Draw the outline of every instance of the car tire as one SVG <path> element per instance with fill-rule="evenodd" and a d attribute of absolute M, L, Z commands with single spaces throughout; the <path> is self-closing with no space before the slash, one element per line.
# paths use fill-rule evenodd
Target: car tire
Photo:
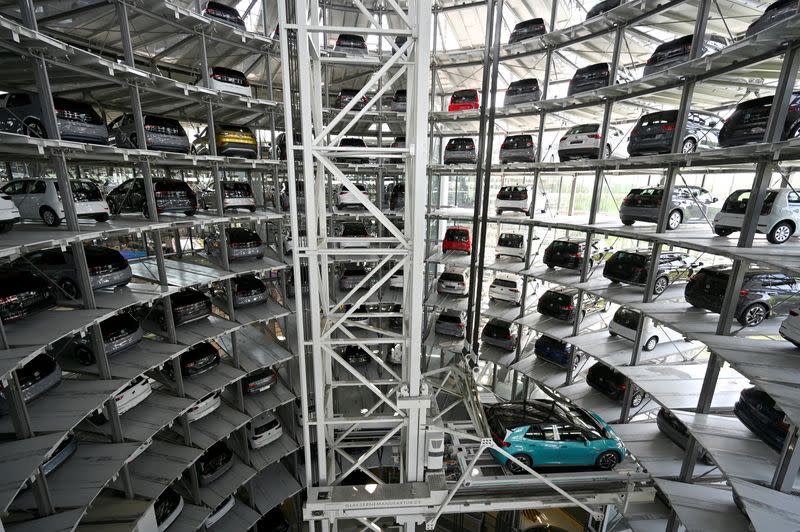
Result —
<path fill-rule="evenodd" d="M 53 209 L 47 206 L 43 206 L 40 211 L 40 215 L 44 223 L 48 226 L 52 227 L 56 227 L 61 224 L 61 220 Z"/>
<path fill-rule="evenodd" d="M 681 211 L 677 209 L 672 210 L 668 215 L 667 228 L 669 230 L 673 230 L 677 229 L 680 225 L 682 221 L 683 217 Z"/>
<path fill-rule="evenodd" d="M 626 226 L 631 226 L 633 225 L 635 221 L 633 220 L 621 220 L 622 224 Z"/>
<path fill-rule="evenodd" d="M 655 280 L 654 289 L 654 294 L 660 295 L 669 287 L 669 282 L 668 278 L 664 276 L 660 276 Z"/>
<path fill-rule="evenodd" d="M 681 152 L 685 154 L 692 153 L 696 152 L 697 148 L 697 142 L 692 138 L 688 138 L 683 141 Z"/>
<path fill-rule="evenodd" d="M 637 407 L 641 405 L 645 398 L 645 394 L 641 390 L 637 390 L 634 394 L 631 400 L 631 406 L 633 407 Z"/>
<path fill-rule="evenodd" d="M 518 460 L 528 467 L 532 468 L 533 462 L 530 456 L 523 453 L 512 455 Z M 514 474 L 526 474 L 527 472 L 519 466 L 513 462 L 509 460 L 507 463 L 509 470 Z"/>
<path fill-rule="evenodd" d="M 732 234 L 735 231 L 732 229 L 716 227 L 715 226 L 714 231 L 714 232 L 717 236 L 726 237 Z"/>
<path fill-rule="evenodd" d="M 41 123 L 36 120 L 30 120 L 25 123 L 25 133 L 29 136 L 35 138 L 47 139 L 48 137 L 46 131 Z"/>
<path fill-rule="evenodd" d="M 102 213 L 104 214 L 95 215 L 94 218 L 97 222 L 107 222 L 111 216 L 107 213 Z"/>
<path fill-rule="evenodd" d="M 643 346 L 643 350 L 648 352 L 653 350 L 657 346 L 659 341 L 658 337 L 654 335 L 655 336 L 651 336 Z"/>
<path fill-rule="evenodd" d="M 599 469 L 608 471 L 613 470 L 620 461 L 620 456 L 617 452 L 613 451 L 605 451 L 597 457 L 595 464 Z"/>
<path fill-rule="evenodd" d="M 794 233 L 794 229 L 790 223 L 786 221 L 781 221 L 772 228 L 767 235 L 767 240 L 773 244 L 781 244 L 787 242 Z"/>
<path fill-rule="evenodd" d="M 4 223 L 0 223 L 0 234 L 8 232 L 13 228 L 14 222 L 2 222 Z"/>
<path fill-rule="evenodd" d="M 184 214 L 189 217 L 195 216 L 196 210 L 188 210 L 190 211 L 185 211 Z"/>
<path fill-rule="evenodd" d="M 75 355 L 78 362 L 83 366 L 88 366 L 94 364 L 96 360 L 94 355 L 90 349 L 83 345 L 81 345 L 75 348 Z"/>
<path fill-rule="evenodd" d="M 150 217 L 150 215 L 148 207 L 146 202 L 145 202 L 142 207 L 142 214 L 145 219 L 149 219 Z"/>
<path fill-rule="evenodd" d="M 608 159 L 611 158 L 612 150 L 611 146 L 607 144 L 605 148 L 603 153 L 603 157 L 604 159 Z"/>
<path fill-rule="evenodd" d="M 742 326 L 750 326 L 750 327 L 759 325 L 768 316 L 769 310 L 767 306 L 761 303 L 754 303 L 745 308 L 743 312 L 736 318 Z"/>
<path fill-rule="evenodd" d="M 70 299 L 78 299 L 81 295 L 80 290 L 78 286 L 75 282 L 70 279 L 62 279 L 58 284 L 61 289 L 66 296 Z"/>

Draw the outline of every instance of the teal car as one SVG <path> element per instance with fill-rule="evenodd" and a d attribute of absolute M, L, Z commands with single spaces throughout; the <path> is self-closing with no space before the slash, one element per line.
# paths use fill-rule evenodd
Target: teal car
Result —
<path fill-rule="evenodd" d="M 493 439 L 503 449 L 528 467 L 583 466 L 607 470 L 613 469 L 626 456 L 627 451 L 622 442 L 610 427 L 598 415 L 569 403 L 551 400 L 532 400 L 525 402 L 508 402 L 492 405 L 486 412 Z M 496 450 L 489 450 L 496 460 L 507 467 L 513 473 L 525 473 L 523 469 Z"/>

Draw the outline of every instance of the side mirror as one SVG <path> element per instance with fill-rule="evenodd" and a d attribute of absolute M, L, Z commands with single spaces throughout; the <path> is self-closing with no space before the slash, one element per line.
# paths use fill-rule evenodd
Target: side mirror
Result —
<path fill-rule="evenodd" d="M 709 202 L 710 203 L 715 203 L 719 201 L 718 197 L 712 196 Z"/>
<path fill-rule="evenodd" d="M 719 123 L 716 121 L 710 121 L 709 123 L 708 121 L 708 126 L 710 127 L 714 127 Z"/>

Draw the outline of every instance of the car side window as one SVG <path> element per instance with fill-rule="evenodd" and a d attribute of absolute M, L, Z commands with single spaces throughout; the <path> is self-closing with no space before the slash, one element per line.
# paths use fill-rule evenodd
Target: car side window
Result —
<path fill-rule="evenodd" d="M 4 186 L 1 190 L 5 193 L 13 195 L 23 194 L 26 188 L 27 182 L 23 181 L 12 181 L 12 182 Z"/>
<path fill-rule="evenodd" d="M 787 198 L 788 203 L 792 205 L 800 205 L 800 194 L 799 194 L 795 192 L 789 192 Z"/>
<path fill-rule="evenodd" d="M 565 441 L 582 442 L 586 440 L 586 438 L 580 429 L 570 425 L 563 424 L 557 426 L 559 439 L 561 441 Z"/>
<path fill-rule="evenodd" d="M 144 189 L 143 185 L 143 181 L 137 180 L 133 182 L 133 192 L 136 193 L 142 193 Z"/>
<path fill-rule="evenodd" d="M 793 283 L 790 277 L 780 274 L 771 274 L 760 277 L 760 279 L 762 286 L 781 286 Z"/>
<path fill-rule="evenodd" d="M 543 440 L 545 439 L 543 431 L 539 427 L 535 426 L 530 426 L 528 430 L 524 436 L 525 439 L 539 440 Z"/>
<path fill-rule="evenodd" d="M 29 193 L 36 194 L 44 194 L 46 191 L 46 183 L 43 181 L 36 181 L 31 188 L 29 192 Z"/>
<path fill-rule="evenodd" d="M 556 437 L 555 432 L 555 426 L 553 425 L 541 426 L 540 429 L 543 435 L 543 440 L 550 441 L 555 441 Z"/>

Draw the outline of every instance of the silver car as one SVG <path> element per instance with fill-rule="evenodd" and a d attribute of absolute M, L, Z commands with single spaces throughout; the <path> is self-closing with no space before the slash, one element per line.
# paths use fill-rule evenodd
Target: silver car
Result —
<path fill-rule="evenodd" d="M 187 154 L 190 149 L 190 143 L 187 135 L 180 122 L 175 119 L 151 115 L 143 115 L 144 122 L 146 149 Z M 139 148 L 138 139 L 134 118 L 132 114 L 123 114 L 109 124 L 111 143 L 117 147 L 128 148 Z"/>
<path fill-rule="evenodd" d="M 109 136 L 107 127 L 101 116 L 87 103 L 54 97 L 53 102 L 59 134 L 62 140 L 107 145 Z M 56 132 L 47 131 L 44 124 L 42 104 L 38 94 L 20 93 L 11 93 L 0 98 L 0 131 L 22 134 L 38 138 L 56 138 Z"/>
<path fill-rule="evenodd" d="M 42 353 L 17 370 L 17 376 L 19 380 L 23 400 L 27 403 L 32 401 L 60 383 L 62 371 L 59 365 L 50 355 Z M 7 397 L 4 390 L 0 387 L 0 411 L 7 410 L 9 406 Z"/>
<path fill-rule="evenodd" d="M 538 80 L 534 78 L 529 78 L 512 82 L 506 90 L 504 98 L 504 106 L 511 106 L 526 103 L 539 101 L 541 97 L 541 91 L 539 85 Z"/>
<path fill-rule="evenodd" d="M 499 156 L 501 164 L 512 162 L 536 162 L 536 147 L 533 139 L 533 135 L 529 134 L 523 134 L 519 135 L 511 135 L 506 137 L 501 145 Z"/>
<path fill-rule="evenodd" d="M 460 137 L 456 138 L 451 138 L 445 146 L 443 157 L 443 164 L 475 163 L 477 159 L 476 145 L 472 138 L 466 137 Z"/>
<path fill-rule="evenodd" d="M 259 259 L 263 258 L 265 251 L 265 246 L 261 238 L 256 232 L 249 229 L 238 227 L 225 228 L 228 254 L 229 260 L 236 259 L 247 259 L 254 258 Z M 205 236 L 204 243 L 206 252 L 211 255 L 220 253 L 221 242 L 219 228 L 214 228 Z"/>
<path fill-rule="evenodd" d="M 493 318 L 484 327 L 481 336 L 481 342 L 490 345 L 509 351 L 513 351 L 516 347 L 517 339 L 517 335 L 515 330 L 513 330 L 513 324 L 507 321 Z"/>
<path fill-rule="evenodd" d="M 438 334 L 462 338 L 464 337 L 464 332 L 465 328 L 464 323 L 464 314 L 461 312 L 453 310 L 445 310 L 439 314 L 435 322 L 434 330 Z"/>
<path fill-rule="evenodd" d="M 671 230 L 675 229 L 683 222 L 704 222 L 708 219 L 712 219 L 719 210 L 719 200 L 708 191 L 700 187 L 692 186 L 680 186 L 674 188 L 668 214 L 667 229 Z M 656 223 L 664 191 L 663 187 L 649 187 L 651 188 L 632 189 L 624 199 L 620 207 L 620 219 L 624 225 L 631 225 L 636 221 Z"/>

